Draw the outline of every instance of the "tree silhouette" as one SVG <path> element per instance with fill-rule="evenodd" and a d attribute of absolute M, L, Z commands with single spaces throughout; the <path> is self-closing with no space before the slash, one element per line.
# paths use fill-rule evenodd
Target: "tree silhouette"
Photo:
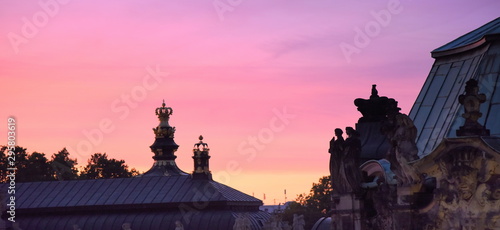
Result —
<path fill-rule="evenodd" d="M 27 164 L 26 168 L 22 171 L 18 171 L 19 173 L 24 174 L 24 180 L 19 180 L 20 182 L 27 181 L 25 182 L 38 181 L 48 181 L 55 180 L 53 170 L 44 153 L 34 152 L 28 155 Z"/>
<path fill-rule="evenodd" d="M 102 154 L 103 153 L 94 153 L 88 161 L 87 165 L 81 173 L 81 178 L 84 179 L 114 178 L 122 178 L 131 177 L 138 174 L 134 168 L 129 172 L 128 167 L 123 160 L 109 159 L 106 153 Z"/>
<path fill-rule="evenodd" d="M 78 177 L 78 171 L 76 167 L 75 167 L 77 163 L 76 159 L 73 159 L 69 158 L 69 153 L 66 148 L 63 148 L 62 150 L 57 153 L 54 153 L 50 162 L 52 168 L 55 174 L 52 176 L 58 180 L 70 180 L 77 179 Z"/>
<path fill-rule="evenodd" d="M 332 189 L 330 181 L 330 176 L 324 176 L 319 179 L 318 183 L 313 183 L 312 187 L 310 190 L 309 194 L 302 194 L 298 195 L 295 201 L 290 203 L 285 209 L 283 213 L 283 220 L 293 224 L 293 214 L 303 214 L 305 222 L 306 222 L 305 229 L 311 229 L 316 221 L 320 218 L 327 215 L 327 212 L 330 211 L 331 205 L 331 195 Z"/>
<path fill-rule="evenodd" d="M 15 177 L 15 181 L 18 182 L 27 181 L 24 170 L 28 165 L 26 149 L 19 146 L 14 146 L 16 147 L 12 151 L 15 155 L 9 154 L 9 150 L 7 146 L 2 146 L 1 150 L 2 154 L 2 175 L 10 174 L 11 171 L 8 171 L 7 168 L 16 168 Z M 9 179 L 2 177 L 2 182 L 5 182 Z M 8 164 L 13 163 L 14 164 Z"/>
<path fill-rule="evenodd" d="M 307 196 L 300 200 L 301 205 L 305 206 L 311 210 L 315 210 L 320 212 L 325 213 L 329 211 L 331 207 L 331 195 L 332 189 L 330 181 L 330 176 L 325 176 L 320 178 L 318 183 L 315 183 L 314 182 L 309 194 Z"/>
<path fill-rule="evenodd" d="M 130 171 L 123 160 L 117 160 L 112 158 L 108 158 L 107 154 L 96 153 L 92 155 L 87 164 L 80 173 L 76 167 L 77 163 L 76 159 L 70 158 L 70 154 L 65 147 L 60 152 L 52 154 L 50 162 L 46 157 L 44 153 L 34 152 L 29 155 L 24 147 L 16 146 L 11 152 L 7 146 L 0 146 L 0 174 L 7 175 L 15 171 L 15 182 L 22 182 L 44 181 L 61 180 L 88 179 L 111 178 L 120 178 L 136 176 L 140 173 L 133 168 Z M 5 176 L 0 177 L 0 183 L 8 182 L 9 178 Z M 16 167 L 16 171 L 11 169 Z"/>

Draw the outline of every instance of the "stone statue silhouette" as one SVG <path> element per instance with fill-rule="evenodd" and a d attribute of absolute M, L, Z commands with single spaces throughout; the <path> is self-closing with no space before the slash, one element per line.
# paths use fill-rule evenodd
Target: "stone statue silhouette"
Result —
<path fill-rule="evenodd" d="M 330 166 L 331 184 L 334 191 L 341 194 L 348 192 L 348 184 L 346 183 L 344 167 L 343 160 L 344 162 L 344 139 L 342 135 L 343 133 L 342 129 L 337 128 L 335 131 L 335 135 L 330 142 L 330 147 L 329 151 L 330 155 Z"/>
<path fill-rule="evenodd" d="M 351 127 L 346 127 L 346 133 L 349 137 L 345 140 L 344 149 L 345 156 L 343 161 L 344 165 L 345 178 L 349 186 L 350 191 L 359 194 L 361 191 L 361 187 L 360 185 L 362 180 L 361 173 L 360 168 L 359 170 L 360 162 L 361 146 L 361 142 L 359 138 L 359 133 Z"/>

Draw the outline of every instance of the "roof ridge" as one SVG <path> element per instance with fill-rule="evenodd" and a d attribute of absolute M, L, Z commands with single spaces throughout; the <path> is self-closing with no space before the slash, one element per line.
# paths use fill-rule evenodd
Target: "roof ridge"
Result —
<path fill-rule="evenodd" d="M 500 17 L 496 17 L 498 18 L 492 20 L 481 26 L 445 44 L 431 51 L 431 53 L 435 53 L 447 51 L 464 47 L 475 43 L 481 40 L 486 36 L 496 34 L 500 34 Z M 494 31 L 499 28 L 499 31 Z M 492 32 L 494 33 L 489 33 Z"/>
<path fill-rule="evenodd" d="M 232 197 L 228 197 L 229 193 L 227 193 L 223 191 L 221 191 L 221 187 L 223 189 L 230 190 L 233 192 L 237 192 L 239 196 L 243 196 L 247 199 L 251 199 L 254 201 L 262 201 L 258 199 L 245 193 L 235 189 L 231 187 L 224 184 L 220 183 L 216 181 L 210 181 L 209 183 L 215 188 L 216 188 L 219 193 L 228 201 L 234 201 L 236 200 Z"/>

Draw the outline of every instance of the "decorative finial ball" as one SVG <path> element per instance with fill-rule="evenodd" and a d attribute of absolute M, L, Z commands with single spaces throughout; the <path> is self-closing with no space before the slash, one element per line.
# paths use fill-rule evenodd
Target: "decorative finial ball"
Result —
<path fill-rule="evenodd" d="M 202 139 L 203 141 L 203 136 L 201 134 L 199 137 L 200 142 Z"/>
<path fill-rule="evenodd" d="M 163 99 L 162 107 L 165 107 L 166 103 L 165 105 L 165 100 Z"/>

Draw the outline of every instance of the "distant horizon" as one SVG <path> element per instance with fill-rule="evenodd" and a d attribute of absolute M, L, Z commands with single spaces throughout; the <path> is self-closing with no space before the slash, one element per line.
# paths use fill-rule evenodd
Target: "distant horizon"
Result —
<path fill-rule="evenodd" d="M 458 1 L 423 2 L 393 0 L 372 2 L 292 1 L 283 2 L 253 1 L 164 2 L 160 1 L 108 1 L 104 3 L 96 1 L 43 0 L 39 2 L 5 2 L 0 4 L 0 83 L 4 87 L 0 101 L 4 108 L 0 113 L 6 125 L 9 115 L 17 118 L 18 144 L 29 152 L 38 151 L 49 157 L 66 147 L 79 166 L 84 166 L 92 153 L 105 153 L 142 172 L 148 170 L 153 163 L 150 147 L 154 140 L 153 128 L 159 123 L 154 111 L 163 101 L 174 110 L 169 123 L 176 127 L 175 140 L 179 147 L 176 162 L 181 170 L 192 173 L 192 146 L 202 134 L 211 149 L 210 169 L 215 180 L 260 199 L 266 194 L 265 204 L 284 203 L 286 188 L 287 201 L 294 200 L 298 194 L 308 193 L 313 183 L 330 173 L 328 146 L 336 128 L 354 127 L 360 115 L 353 103 L 355 98 L 369 98 L 372 84 L 376 84 L 379 95 L 397 99 L 402 113 L 408 114 L 434 62 L 431 51 L 499 17 L 500 2 L 491 0 L 478 2 Z M 0 132 L 0 138 L 7 139 L 7 130 Z"/>

